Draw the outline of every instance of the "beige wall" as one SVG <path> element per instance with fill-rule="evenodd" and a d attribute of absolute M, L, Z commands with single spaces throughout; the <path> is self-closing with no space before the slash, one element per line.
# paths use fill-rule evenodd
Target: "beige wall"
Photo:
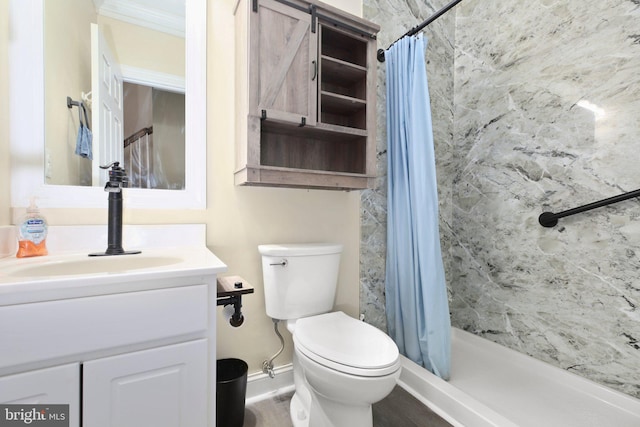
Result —
<path fill-rule="evenodd" d="M 261 370 L 262 361 L 271 357 L 279 349 L 279 342 L 273 331 L 273 322 L 265 315 L 260 256 L 256 245 L 265 243 L 329 241 L 342 243 L 345 247 L 341 265 L 336 306 L 351 315 L 358 316 L 359 276 L 359 192 L 237 187 L 233 185 L 234 142 L 234 69 L 220 64 L 234 64 L 233 39 L 233 14 L 234 0 L 209 2 L 208 19 L 208 171 L 213 177 L 208 180 L 208 199 L 212 221 L 209 222 L 207 240 L 211 248 L 229 267 L 229 274 L 239 274 L 256 287 L 256 293 L 243 298 L 245 322 L 240 328 L 232 328 L 218 311 L 218 358 L 237 357 L 248 361 L 250 373 Z M 285 352 L 274 361 L 276 366 L 291 362 L 292 346 L 287 328 L 283 324 L 280 328 L 286 340 Z M 359 13 L 360 1 L 342 2 Z"/>
<path fill-rule="evenodd" d="M 179 76 L 185 76 L 185 50 L 183 38 L 164 33 L 118 20 L 99 15 L 98 23 L 109 45 L 113 47 L 116 60 L 121 64 L 133 67 Z"/>
<path fill-rule="evenodd" d="M 9 16 L 8 5 L 9 0 L 0 0 L 0 226 L 10 224 L 10 189 L 9 136 L 9 104 L 8 59 L 8 51 L 9 29 L 8 20 Z"/>
<path fill-rule="evenodd" d="M 75 155 L 76 140 L 79 127 L 78 107 L 66 108 L 67 95 L 76 101 L 80 101 L 82 92 L 91 92 L 91 48 L 90 23 L 97 21 L 93 3 L 85 0 L 68 0 L 58 2 L 45 1 L 44 16 L 45 69 L 45 139 L 47 143 L 46 161 L 52 165 L 48 171 L 46 178 L 47 183 L 63 185 L 91 185 L 91 161 Z"/>
<path fill-rule="evenodd" d="M 263 243 L 328 241 L 344 244 L 336 306 L 355 317 L 358 313 L 359 193 L 316 190 L 238 187 L 233 184 L 234 144 L 233 41 L 233 12 L 234 0 L 208 2 L 207 97 L 207 210 L 125 210 L 123 222 L 132 224 L 185 223 L 207 223 L 207 244 L 229 267 L 229 274 L 239 274 L 256 287 L 255 294 L 244 297 L 245 324 L 240 328 L 231 328 L 224 319 L 218 318 L 218 357 L 239 357 L 249 362 L 251 372 L 260 371 L 262 362 L 277 351 L 279 343 L 273 332 L 273 324 L 265 314 L 260 259 L 256 245 Z M 106 224 L 106 212 L 99 210 L 75 209 L 47 209 L 43 211 L 52 225 L 77 224 Z M 0 224 L 9 224 L 9 180 L 0 176 Z M 334 0 L 331 4 L 361 15 L 361 0 Z M 0 114 L 0 153 L 8 153 L 8 138 L 3 137 L 8 122 L 4 114 Z M 286 350 L 275 362 L 276 366 L 291 362 L 291 337 L 283 326 L 287 342 Z M 6 79 L 0 79 L 0 112 L 8 109 Z M 0 22 L 4 20 L 7 0 L 0 0 Z M 4 47 L 6 35 L 2 32 L 0 41 Z M 1 163 L 8 157 L 0 154 Z M 0 168 L 0 174 L 4 173 L 9 168 Z M 5 67 L 0 66 L 0 77 L 4 71 Z"/>

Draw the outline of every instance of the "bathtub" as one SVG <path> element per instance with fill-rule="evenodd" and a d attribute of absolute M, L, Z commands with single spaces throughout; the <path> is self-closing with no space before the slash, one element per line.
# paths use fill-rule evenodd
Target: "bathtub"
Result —
<path fill-rule="evenodd" d="M 449 382 L 442 380 L 408 359 L 403 357 L 403 370 L 398 384 L 453 425 L 475 427 L 495 426 L 504 427 L 572 427 L 640 427 L 640 400 L 610 389 L 566 371 L 456 328 L 452 328 L 452 374 Z"/>

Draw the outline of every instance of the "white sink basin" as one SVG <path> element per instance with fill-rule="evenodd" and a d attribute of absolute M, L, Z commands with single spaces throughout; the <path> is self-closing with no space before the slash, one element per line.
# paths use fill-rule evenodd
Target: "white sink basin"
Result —
<path fill-rule="evenodd" d="M 144 290 L 191 285 L 195 283 L 207 284 L 218 273 L 226 270 L 226 265 L 222 262 L 203 245 L 155 248 L 140 248 L 143 253 L 123 255 L 89 257 L 87 253 L 95 253 L 96 251 L 51 254 L 47 256 L 28 258 L 7 257 L 0 259 L 0 307 L 10 305 Z"/>
<path fill-rule="evenodd" d="M 145 269 L 168 266 L 180 263 L 185 259 L 174 256 L 147 256 L 143 254 L 134 254 L 132 255 L 125 255 L 90 257 L 89 256 L 79 259 L 48 261 L 40 263 L 32 263 L 10 267 L 5 272 L 7 276 L 14 277 L 45 277 L 58 276 L 81 275 L 104 273 L 112 273 L 110 274 L 122 273 Z"/>

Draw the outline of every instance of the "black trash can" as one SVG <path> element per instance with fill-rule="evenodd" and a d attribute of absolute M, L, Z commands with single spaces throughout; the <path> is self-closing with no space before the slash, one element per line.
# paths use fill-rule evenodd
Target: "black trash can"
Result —
<path fill-rule="evenodd" d="M 244 360 L 232 358 L 217 360 L 216 402 L 216 425 L 220 427 L 243 427 L 244 419 L 248 364 Z"/>

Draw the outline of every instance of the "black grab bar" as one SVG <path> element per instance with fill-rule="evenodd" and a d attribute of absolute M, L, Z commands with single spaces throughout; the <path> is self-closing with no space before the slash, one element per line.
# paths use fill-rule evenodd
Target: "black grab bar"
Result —
<path fill-rule="evenodd" d="M 640 189 L 622 194 L 598 201 L 589 204 L 564 211 L 558 213 L 544 212 L 539 216 L 539 224 L 545 227 L 553 227 L 558 224 L 558 219 L 608 205 L 636 197 L 640 197 Z"/>

